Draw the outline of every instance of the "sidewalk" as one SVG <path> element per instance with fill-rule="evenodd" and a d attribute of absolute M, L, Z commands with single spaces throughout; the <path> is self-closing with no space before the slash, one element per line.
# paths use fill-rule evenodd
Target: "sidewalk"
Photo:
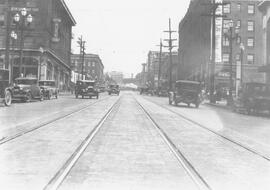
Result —
<path fill-rule="evenodd" d="M 207 100 L 203 103 L 206 105 L 217 107 L 219 108 L 231 110 L 231 107 L 227 105 L 227 101 L 225 100 L 218 101 L 215 103 L 211 103 L 210 100 Z"/>
<path fill-rule="evenodd" d="M 59 91 L 59 96 L 68 96 L 73 94 L 69 91 Z"/>

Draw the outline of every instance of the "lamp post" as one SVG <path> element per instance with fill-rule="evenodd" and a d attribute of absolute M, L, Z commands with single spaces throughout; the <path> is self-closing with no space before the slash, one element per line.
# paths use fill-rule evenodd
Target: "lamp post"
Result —
<path fill-rule="evenodd" d="M 229 96 L 227 101 L 227 105 L 232 105 L 233 101 L 233 95 L 232 95 L 234 83 L 233 85 L 233 44 L 233 40 L 237 39 L 239 37 L 238 32 L 239 34 L 239 29 L 238 27 L 234 28 L 233 25 L 234 25 L 232 19 L 228 24 L 228 26 L 227 31 L 223 35 L 229 39 L 229 56 L 230 70 L 229 87 Z"/>
<path fill-rule="evenodd" d="M 39 75 L 38 79 L 41 80 L 41 68 L 42 56 L 44 52 L 44 50 L 41 46 L 39 49 L 40 54 L 39 65 L 39 73 L 38 71 Z"/>
<path fill-rule="evenodd" d="M 10 61 L 10 73 L 9 78 L 10 76 L 9 80 L 11 84 L 13 81 L 13 63 L 14 59 L 13 61 L 13 55 L 15 51 L 14 46 L 15 42 L 17 39 L 17 35 L 13 30 L 10 35 L 12 42 L 12 48 L 13 52 L 12 57 L 12 61 Z"/>
<path fill-rule="evenodd" d="M 32 24 L 33 19 L 32 15 L 27 13 L 27 12 L 26 8 L 22 8 L 20 12 L 16 13 L 13 18 L 14 21 L 18 27 L 20 31 L 20 54 L 19 71 L 20 75 L 22 75 L 22 69 L 23 55 L 24 37 L 24 31 L 28 25 L 29 26 L 31 22 Z"/>
<path fill-rule="evenodd" d="M 241 60 L 241 79 L 240 77 L 241 84 L 241 86 L 244 81 L 243 79 L 244 75 L 244 66 L 243 59 L 243 55 L 245 48 L 244 44 L 242 43 L 240 43 L 240 47 L 241 53 L 240 52 Z"/>

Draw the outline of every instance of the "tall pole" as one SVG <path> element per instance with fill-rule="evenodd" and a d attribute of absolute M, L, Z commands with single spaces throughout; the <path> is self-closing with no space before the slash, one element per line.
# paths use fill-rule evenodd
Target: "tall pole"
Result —
<path fill-rule="evenodd" d="M 6 31 L 6 42 L 5 47 L 6 45 L 5 52 L 5 69 L 8 69 L 10 64 L 10 58 L 9 60 L 10 50 L 10 39 L 11 23 L 11 4 L 8 0 L 6 1 L 8 9 L 7 12 L 7 19 L 6 26 L 7 24 Z M 11 67 L 10 69 L 10 74 L 11 72 Z M 10 80 L 9 82 L 11 82 Z"/>
<path fill-rule="evenodd" d="M 211 49 L 212 54 L 211 59 L 210 76 L 210 102 L 212 103 L 216 103 L 215 96 L 214 98 L 215 84 L 215 52 L 216 46 L 215 42 L 216 36 L 216 13 L 217 5 L 216 8 L 213 9 L 212 18 L 212 51 Z"/>
<path fill-rule="evenodd" d="M 20 56 L 19 69 L 20 78 L 22 74 L 22 69 L 23 55 L 24 40 L 24 37 L 23 32 L 24 26 L 23 26 L 25 19 L 24 21 L 24 17 L 21 18 L 23 19 L 22 24 L 20 28 Z"/>
<path fill-rule="evenodd" d="M 163 43 L 162 45 L 162 41 L 160 38 L 160 43 L 159 47 L 160 47 L 159 57 L 159 61 L 158 76 L 158 89 L 160 89 L 160 83 L 161 73 L 161 69 L 162 55 L 162 49 Z"/>
<path fill-rule="evenodd" d="M 85 50 L 85 41 L 83 41 L 82 44 L 82 76 L 83 78 L 84 70 L 84 64 Z"/>
<path fill-rule="evenodd" d="M 172 91 L 172 65 L 173 67 L 172 58 L 172 51 L 173 47 L 177 47 L 175 46 L 173 46 L 172 42 L 176 40 L 177 39 L 172 39 L 172 33 L 177 31 L 172 31 L 171 28 L 171 20 L 169 17 L 169 29 L 168 31 L 164 31 L 164 32 L 168 32 L 169 34 L 169 39 L 165 39 L 165 41 L 168 41 L 168 46 L 164 46 L 164 47 L 168 47 L 169 51 L 169 91 Z"/>
<path fill-rule="evenodd" d="M 229 41 L 230 45 L 229 43 L 230 47 L 229 45 L 230 52 L 229 54 L 230 58 L 229 56 L 230 68 L 230 79 L 229 94 L 229 99 L 228 104 L 230 105 L 232 103 L 232 99 L 233 83 L 233 65 L 232 61 L 233 63 L 232 54 L 233 56 L 232 52 L 233 46 L 232 47 L 233 39 L 233 29 L 231 26 L 229 29 Z"/>

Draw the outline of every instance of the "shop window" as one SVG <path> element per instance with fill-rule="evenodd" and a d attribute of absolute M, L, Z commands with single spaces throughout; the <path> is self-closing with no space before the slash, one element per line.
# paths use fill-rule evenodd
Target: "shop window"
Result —
<path fill-rule="evenodd" d="M 237 5 L 237 11 L 239 11 L 240 13 L 241 9 L 241 4 L 239 2 Z"/>

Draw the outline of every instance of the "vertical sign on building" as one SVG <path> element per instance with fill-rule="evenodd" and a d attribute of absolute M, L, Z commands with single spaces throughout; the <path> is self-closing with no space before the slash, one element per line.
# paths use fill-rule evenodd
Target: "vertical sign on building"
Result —
<path fill-rule="evenodd" d="M 216 30 L 215 34 L 216 34 L 215 44 L 216 42 L 215 47 L 216 47 L 215 50 L 215 63 L 221 63 L 222 61 L 222 32 L 223 18 L 221 17 L 216 17 Z M 220 5 L 216 10 L 216 14 L 218 15 L 222 15 L 223 13 L 223 7 Z M 216 3 L 223 3 L 223 0 L 215 0 Z"/>

